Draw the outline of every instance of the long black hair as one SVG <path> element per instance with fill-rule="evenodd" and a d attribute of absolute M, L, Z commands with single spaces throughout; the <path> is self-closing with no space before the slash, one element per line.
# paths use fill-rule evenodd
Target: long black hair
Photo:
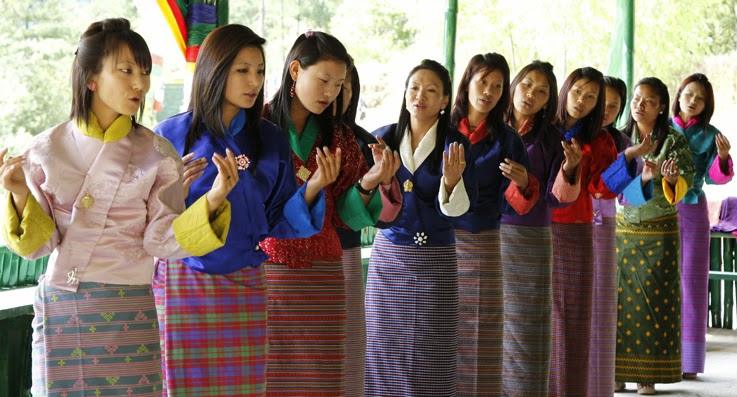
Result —
<path fill-rule="evenodd" d="M 72 105 L 69 117 L 79 124 L 88 125 L 90 120 L 93 91 L 87 86 L 93 76 L 101 72 L 105 59 L 110 56 L 115 57 L 126 45 L 130 50 L 136 63 L 143 70 L 150 72 L 152 67 L 152 58 L 148 47 L 144 39 L 137 33 L 130 28 L 130 22 L 123 18 L 112 18 L 95 22 L 90 25 L 81 36 L 72 67 Z M 140 104 L 138 118 L 142 117 L 145 104 L 145 96 Z M 133 126 L 137 126 L 135 114 L 132 118 Z"/>
<path fill-rule="evenodd" d="M 478 54 L 471 58 L 465 70 L 458 88 L 455 102 L 453 110 L 451 114 L 451 122 L 454 127 L 457 127 L 462 119 L 468 116 L 469 110 L 469 85 L 474 76 L 481 71 L 486 75 L 496 70 L 502 74 L 503 78 L 503 84 L 502 93 L 496 105 L 489 113 L 486 120 L 486 129 L 488 133 L 488 139 L 493 142 L 504 128 L 504 114 L 509 105 L 510 99 L 510 72 L 508 64 L 504 56 L 497 53 L 489 53 L 485 54 Z"/>
<path fill-rule="evenodd" d="M 658 145 L 654 152 L 655 156 L 659 154 L 669 130 L 669 114 L 668 110 L 669 98 L 667 87 L 661 80 L 656 77 L 645 77 L 638 81 L 632 91 L 641 85 L 647 85 L 655 91 L 659 98 L 659 104 L 663 106 L 664 110 L 658 114 L 652 134 L 654 139 L 657 139 Z M 631 137 L 636 122 L 632 116 L 632 108 L 627 123 L 626 134 Z"/>
<path fill-rule="evenodd" d="M 280 88 L 276 92 L 270 103 L 269 117 L 282 131 L 285 135 L 289 134 L 289 123 L 291 119 L 290 107 L 293 99 L 290 95 L 290 90 L 295 81 L 291 76 L 289 68 L 291 63 L 296 60 L 305 69 L 321 61 L 334 60 L 345 64 L 348 72 L 352 69 L 353 62 L 346 49 L 338 39 L 327 33 L 315 31 L 308 31 L 297 38 L 287 56 L 283 71 Z M 322 138 L 323 145 L 330 146 L 332 142 L 334 128 L 341 125 L 339 116 L 332 111 L 333 107 L 332 102 L 321 114 L 315 115 Z M 335 100 L 338 109 L 342 110 L 342 95 L 338 95 Z"/>
<path fill-rule="evenodd" d="M 571 73 L 562 85 L 559 95 L 555 124 L 561 128 L 565 128 L 565 124 L 569 116 L 567 109 L 567 96 L 573 86 L 578 80 L 585 79 L 589 80 L 589 83 L 597 84 L 599 87 L 599 94 L 595 106 L 583 120 L 583 126 L 577 140 L 581 143 L 589 143 L 594 140 L 599 133 L 602 127 L 605 99 L 604 76 L 600 71 L 592 67 L 583 67 L 575 70 Z"/>
<path fill-rule="evenodd" d="M 433 60 L 425 59 L 411 70 L 406 79 L 402 103 L 398 122 L 395 130 L 388 132 L 385 138 L 387 145 L 394 150 L 398 148 L 406 129 L 411 138 L 410 114 L 406 107 L 406 93 L 411 77 L 417 72 L 421 70 L 428 70 L 432 72 L 441 80 L 443 87 L 443 96 L 448 96 L 448 103 L 439 115 L 439 119 L 434 149 L 430 157 L 433 171 L 439 170 L 442 162 L 442 154 L 445 148 L 445 140 L 449 130 L 451 129 L 450 122 L 450 111 L 452 92 L 452 85 L 450 75 L 447 69 L 439 63 Z"/>
<path fill-rule="evenodd" d="M 222 116 L 222 106 L 224 99 L 227 79 L 232 65 L 240 50 L 246 47 L 256 47 L 264 56 L 263 45 L 266 41 L 246 26 L 234 24 L 217 27 L 208 35 L 201 45 L 194 72 L 189 107 L 192 112 L 192 121 L 185 140 L 184 154 L 188 153 L 193 144 L 202 136 L 203 123 L 213 136 L 224 138 L 226 134 Z M 261 147 L 261 141 L 259 127 L 264 99 L 264 89 L 262 85 L 254 105 L 246 111 L 247 133 L 253 146 L 254 160 L 258 159 Z"/>
<path fill-rule="evenodd" d="M 620 98 L 620 106 L 619 111 L 614 120 L 618 120 L 622 115 L 625 109 L 627 98 L 627 90 L 626 83 L 622 80 L 616 77 L 610 76 L 604 76 L 604 82 L 605 88 L 612 88 Z M 610 135 L 613 139 L 618 153 L 625 149 L 625 143 L 619 130 L 612 124 L 603 127 Z"/>
<path fill-rule="evenodd" d="M 553 65 L 548 62 L 535 60 L 521 69 L 512 81 L 509 95 L 510 99 L 509 105 L 505 117 L 505 122 L 509 123 L 514 120 L 514 94 L 518 86 L 525 77 L 532 71 L 536 71 L 544 75 L 548 81 L 550 90 L 548 100 L 541 110 L 536 113 L 534 117 L 534 125 L 532 130 L 521 137 L 525 143 L 530 143 L 538 140 L 540 131 L 548 128 L 552 123 L 558 103 L 558 95 L 557 80 L 553 70 Z"/>

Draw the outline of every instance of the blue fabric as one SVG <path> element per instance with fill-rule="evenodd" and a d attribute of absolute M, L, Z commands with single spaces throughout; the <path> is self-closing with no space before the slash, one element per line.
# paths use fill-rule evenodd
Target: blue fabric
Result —
<path fill-rule="evenodd" d="M 529 169 L 528 155 L 524 144 L 515 130 L 507 125 L 500 133 L 497 140 L 491 143 L 489 139 L 484 139 L 471 147 L 472 156 L 474 160 L 476 169 L 485 171 L 476 173 L 478 192 L 478 199 L 474 210 L 452 220 L 456 227 L 474 233 L 478 233 L 482 231 L 499 229 L 502 213 L 513 215 L 517 213 L 506 200 L 505 192 L 511 181 L 502 175 L 499 166 L 507 157 Z"/>
<path fill-rule="evenodd" d="M 276 126 L 264 119 L 260 123 L 261 148 L 259 157 L 255 158 L 249 136 L 245 133 L 219 139 L 204 129 L 201 137 L 191 146 L 196 158 L 205 158 L 209 161 L 203 175 L 191 185 L 186 201 L 187 207 L 209 191 L 217 175 L 217 168 L 210 158 L 216 152 L 224 156 L 227 147 L 237 156 L 243 154 L 252 159 L 251 169 L 239 170 L 239 181 L 227 197 L 231 205 L 231 223 L 228 238 L 224 246 L 204 256 L 184 258 L 184 263 L 194 270 L 212 274 L 227 274 L 248 266 L 257 267 L 269 258 L 257 244 L 268 236 L 283 239 L 309 237 L 321 230 L 325 212 L 325 199 L 322 191 L 310 209 L 304 199 L 305 185 L 298 191 L 291 150 L 283 135 Z M 181 155 L 184 147 L 186 134 L 192 121 L 192 112 L 187 112 L 172 117 L 159 124 L 154 130 L 169 140 Z"/>
<path fill-rule="evenodd" d="M 639 175 L 629 184 L 623 189 L 623 194 L 628 203 L 633 207 L 637 207 L 645 204 L 652 199 L 653 195 L 654 187 L 652 180 L 648 181 L 645 186 L 642 186 L 642 176 Z"/>
<path fill-rule="evenodd" d="M 564 132 L 564 137 L 566 141 L 566 142 L 571 143 L 572 139 L 577 137 L 579 136 L 583 126 L 583 119 L 577 122 L 568 130 Z"/>
<path fill-rule="evenodd" d="M 232 137 L 236 135 L 244 129 L 247 120 L 246 116 L 247 117 L 245 109 L 241 109 L 236 115 L 230 123 L 230 127 L 226 129 L 227 134 Z"/>
<path fill-rule="evenodd" d="M 670 122 L 671 127 L 686 138 L 691 149 L 695 170 L 693 187 L 688 191 L 682 201 L 684 204 L 697 204 L 699 196 L 704 194 L 702 187 L 705 181 L 708 184 L 716 184 L 708 175 L 708 171 L 716 157 L 718 152 L 715 140 L 716 135 L 721 132 L 713 126 L 709 124 L 704 130 L 703 123 L 697 123 L 683 130 L 671 117 Z"/>
<path fill-rule="evenodd" d="M 619 154 L 619 155 L 616 161 L 609 166 L 602 174 L 602 178 L 610 191 L 618 195 L 622 193 L 626 187 L 630 185 L 637 175 L 637 161 L 634 159 L 627 163 L 623 152 Z"/>
<path fill-rule="evenodd" d="M 442 175 L 442 163 L 435 169 L 431 169 L 431 159 L 429 155 L 425 160 L 416 170 L 413 176 L 403 164 L 399 169 L 396 175 L 400 186 L 404 186 L 405 181 L 410 180 L 414 186 L 412 192 L 403 192 L 403 209 L 392 226 L 383 230 L 383 234 L 396 245 L 415 245 L 417 233 L 424 233 L 425 238 L 423 246 L 446 246 L 455 243 L 453 217 L 445 216 L 440 210 L 438 196 Z M 462 177 L 473 211 L 478 193 L 476 186 L 475 167 L 472 157 L 469 140 L 458 131 L 449 129 L 445 142 L 445 151 L 452 142 L 459 142 L 464 145 L 466 166 Z M 379 129 L 372 134 L 384 138 L 387 133 L 396 128 L 396 123 Z"/>

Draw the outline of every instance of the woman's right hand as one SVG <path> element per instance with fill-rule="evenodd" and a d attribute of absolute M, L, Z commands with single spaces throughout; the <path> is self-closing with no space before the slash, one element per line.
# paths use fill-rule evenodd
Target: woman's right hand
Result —
<path fill-rule="evenodd" d="M 19 216 L 22 214 L 24 208 L 30 191 L 27 185 L 24 172 L 22 166 L 25 161 L 24 157 L 20 156 L 14 157 L 10 156 L 6 159 L 4 159 L 9 149 L 5 148 L 0 153 L 0 177 L 3 188 L 10 192 L 12 195 L 14 205 Z"/>
<path fill-rule="evenodd" d="M 658 145 L 658 141 L 652 139 L 652 134 L 647 134 L 639 144 L 630 146 L 626 149 L 624 154 L 626 162 L 629 163 L 633 158 L 645 156 L 654 152 Z"/>
<path fill-rule="evenodd" d="M 323 188 L 336 181 L 340 172 L 342 157 L 342 151 L 338 147 L 334 155 L 326 145 L 321 149 L 316 147 L 316 160 L 318 168 L 308 180 L 304 198 L 308 205 L 312 205 L 314 200 Z"/>
<path fill-rule="evenodd" d="M 565 159 L 562 168 L 568 178 L 574 178 L 576 174 L 576 169 L 582 157 L 582 150 L 577 140 L 574 137 L 569 144 L 563 140 L 561 143 L 564 150 Z"/>
<path fill-rule="evenodd" d="M 190 187 L 193 182 L 202 176 L 207 165 L 207 160 L 204 158 L 200 158 L 193 160 L 194 156 L 194 153 L 190 153 L 181 158 L 184 165 L 183 170 L 183 180 L 184 196 L 186 199 Z"/>

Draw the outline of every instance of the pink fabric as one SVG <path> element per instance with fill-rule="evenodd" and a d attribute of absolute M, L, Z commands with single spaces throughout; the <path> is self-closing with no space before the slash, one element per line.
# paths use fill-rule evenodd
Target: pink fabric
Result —
<path fill-rule="evenodd" d="M 691 119 L 690 119 L 688 123 L 684 123 L 678 114 L 673 117 L 673 121 L 683 130 L 698 123 L 701 120 L 698 116 Z"/>
<path fill-rule="evenodd" d="M 379 217 L 379 221 L 388 223 L 394 221 L 398 215 L 402 207 L 403 197 L 400 186 L 396 177 L 393 177 L 389 190 L 380 184 L 380 191 L 383 207 Z"/>
<path fill-rule="evenodd" d="M 581 173 L 582 171 L 581 167 L 577 167 L 575 180 L 575 184 L 571 184 L 568 182 L 562 167 L 557 174 L 556 179 L 552 188 L 552 192 L 557 199 L 562 203 L 571 203 L 575 201 L 580 194 L 581 184 Z"/>
<path fill-rule="evenodd" d="M 534 206 L 536 204 L 539 197 L 539 182 L 535 176 L 528 173 L 529 182 L 524 194 L 519 189 L 516 184 L 510 183 L 505 192 L 505 197 L 510 205 L 518 214 L 523 215 L 527 214 Z"/>
<path fill-rule="evenodd" d="M 723 173 L 720 166 L 720 158 L 717 153 L 708 171 L 709 176 L 715 183 L 720 184 L 725 184 L 731 181 L 734 175 L 733 162 L 731 156 L 728 159 L 728 173 L 726 174 Z"/>
<path fill-rule="evenodd" d="M 73 122 L 65 122 L 40 134 L 25 154 L 27 161 L 24 169 L 29 187 L 40 205 L 55 221 L 56 229 L 51 239 L 28 259 L 51 255 L 46 274 L 48 285 L 68 291 L 76 291 L 78 284 L 69 281 L 68 276 L 73 270 L 78 282 L 100 282 L 129 285 L 151 284 L 154 265 L 153 257 L 181 258 L 189 255 L 176 241 L 170 223 L 186 209 L 180 174 L 181 160 L 169 142 L 144 127 L 133 128 L 127 136 L 115 142 L 104 143 L 100 140 L 83 135 Z M 87 209 L 80 200 L 88 194 L 94 198 L 94 204 Z"/>

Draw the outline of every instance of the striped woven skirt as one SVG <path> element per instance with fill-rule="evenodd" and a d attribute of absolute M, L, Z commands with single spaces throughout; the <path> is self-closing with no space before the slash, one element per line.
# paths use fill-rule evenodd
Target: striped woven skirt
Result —
<path fill-rule="evenodd" d="M 502 270 L 500 254 L 500 233 L 498 229 L 474 234 L 457 228 L 456 233 L 456 249 L 458 260 L 458 280 L 460 317 L 459 322 L 458 377 L 458 396 L 501 396 L 502 356 L 502 340 L 504 316 L 502 295 L 503 291 Z"/>
<path fill-rule="evenodd" d="M 504 396 L 533 397 L 547 397 L 548 391 L 550 360 L 550 344 L 552 301 L 552 240 L 550 227 L 530 227 L 501 224 L 501 254 L 504 278 L 503 283 L 504 323 L 503 340 L 503 392 Z"/>
<path fill-rule="evenodd" d="M 710 252 L 710 228 L 706 196 L 700 195 L 698 204 L 687 204 L 681 203 L 677 204 L 681 237 L 681 276 L 682 298 L 682 369 L 684 373 L 704 373 L 706 350 L 706 337 L 708 313 L 708 283 Z"/>
<path fill-rule="evenodd" d="M 34 302 L 32 353 L 32 392 L 33 396 L 56 397 L 67 397 L 129 395 L 152 397 L 161 395 L 162 384 L 158 326 L 151 285 L 132 286 L 86 282 L 80 283 L 77 293 L 57 289 L 47 285 L 41 277 Z"/>
<path fill-rule="evenodd" d="M 563 224 L 554 222 L 551 227 L 553 235 L 553 271 L 552 275 L 553 297 L 552 333 L 551 338 L 551 361 L 549 395 L 570 397 L 586 396 L 587 390 L 592 305 L 593 263 L 593 237 L 592 224 Z"/>
<path fill-rule="evenodd" d="M 616 260 L 615 233 L 616 221 L 615 217 L 602 217 L 602 224 L 593 224 L 594 256 L 591 333 L 591 344 L 589 352 L 588 396 L 607 396 L 611 394 L 614 382 L 614 362 L 615 364 L 617 310 L 616 271 L 617 267 Z"/>
<path fill-rule="evenodd" d="M 635 224 L 625 222 L 621 216 L 617 216 L 616 240 L 618 269 L 617 273 L 618 307 L 615 381 L 620 382 L 657 383 L 673 383 L 681 381 L 681 294 L 679 268 L 680 234 L 677 213 Z"/>
<path fill-rule="evenodd" d="M 299 396 L 303 397 L 324 396 L 345 396 L 346 291 L 344 271 L 341 261 L 315 261 L 309 269 L 290 268 L 283 264 L 264 263 L 269 290 L 268 297 L 268 330 L 269 346 L 267 370 L 267 396 Z"/>
<path fill-rule="evenodd" d="M 436 247 L 394 245 L 379 231 L 374 242 L 370 263 L 366 294 L 366 310 L 367 338 L 365 394 L 370 396 L 456 396 L 459 305 L 458 307 L 458 273 L 455 245 Z"/>
<path fill-rule="evenodd" d="M 263 396 L 265 389 L 266 361 L 266 287 L 263 269 L 249 267 L 224 275 L 205 274 L 191 269 L 178 260 L 158 260 L 154 275 L 153 286 L 161 331 L 162 363 L 165 386 L 164 395 L 173 396 Z"/>
<path fill-rule="evenodd" d="M 359 397 L 364 395 L 365 354 L 366 344 L 366 332 L 363 273 L 361 258 L 361 247 L 356 247 L 343 250 L 343 268 L 345 277 L 346 295 L 346 312 L 347 320 L 345 374 L 345 388 L 347 396 Z"/>

